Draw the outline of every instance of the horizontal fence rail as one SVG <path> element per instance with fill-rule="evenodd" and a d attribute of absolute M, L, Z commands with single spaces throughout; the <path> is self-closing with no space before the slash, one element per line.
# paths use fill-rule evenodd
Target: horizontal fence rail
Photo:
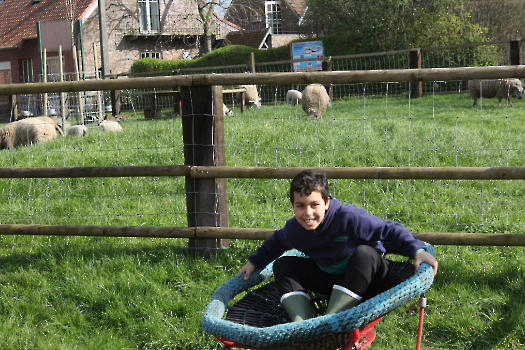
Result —
<path fill-rule="evenodd" d="M 0 85 L 0 96 L 37 93 L 74 92 L 86 91 L 159 88 L 175 87 L 227 85 L 241 85 L 252 84 L 259 85 L 328 83 L 343 84 L 349 83 L 392 82 L 444 81 L 451 80 L 490 79 L 519 78 L 525 78 L 525 65 L 513 66 L 454 68 L 413 69 L 378 70 L 362 71 L 313 72 L 307 73 L 246 73 L 224 74 L 202 74 L 179 76 L 139 78 L 128 78 L 104 80 L 94 80 L 63 82 L 20 84 L 6 84 Z"/>
<path fill-rule="evenodd" d="M 106 177 L 149 177 L 172 176 L 187 176 L 193 178 L 247 178 L 270 179 L 292 179 L 295 175 L 304 170 L 318 170 L 318 168 L 300 167 L 251 167 L 167 165 L 165 166 L 117 166 L 85 167 L 23 168 L 0 168 L 0 178 L 83 178 Z M 390 167 L 379 167 L 369 168 L 365 167 L 353 168 L 323 167 L 322 171 L 326 173 L 328 178 L 335 179 L 405 179 L 450 180 L 525 180 L 525 167 Z"/>
<path fill-rule="evenodd" d="M 271 236 L 275 230 L 271 229 L 212 227 L 165 227 L 125 226 L 55 225 L 34 225 L 12 224 L 10 225 L 0 225 L 0 235 L 83 236 L 116 237 L 176 238 L 193 239 L 234 239 L 263 240 Z M 423 232 L 421 233 L 413 233 L 414 238 L 436 245 L 496 246 L 525 246 L 525 234 L 494 234 L 472 233 L 445 233 Z"/>

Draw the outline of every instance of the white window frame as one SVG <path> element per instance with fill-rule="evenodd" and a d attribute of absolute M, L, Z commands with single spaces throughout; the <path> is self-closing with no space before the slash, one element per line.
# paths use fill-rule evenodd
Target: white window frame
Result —
<path fill-rule="evenodd" d="M 266 28 L 270 29 L 270 34 L 282 34 L 282 1 L 265 1 L 265 6 Z"/>
<path fill-rule="evenodd" d="M 162 59 L 162 57 L 161 52 L 145 51 L 147 52 L 142 52 L 140 53 L 141 59 L 144 58 L 151 58 Z"/>
<path fill-rule="evenodd" d="M 141 32 L 154 32 L 156 33 L 160 31 L 160 23 L 159 0 L 138 0 L 139 23 Z"/>

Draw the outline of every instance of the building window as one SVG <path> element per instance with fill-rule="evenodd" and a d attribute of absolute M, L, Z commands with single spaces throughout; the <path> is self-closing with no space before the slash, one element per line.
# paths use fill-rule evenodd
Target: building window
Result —
<path fill-rule="evenodd" d="M 159 52 L 141 52 L 141 58 L 152 58 L 161 59 L 161 53 Z"/>
<path fill-rule="evenodd" d="M 281 1 L 265 1 L 266 19 L 266 27 L 270 29 L 270 34 L 282 34 L 282 18 L 281 5 Z"/>
<path fill-rule="evenodd" d="M 26 83 L 30 83 L 34 81 L 33 76 L 33 64 L 32 59 L 27 59 L 25 60 L 21 60 L 20 64 L 21 78 L 21 82 Z"/>
<path fill-rule="evenodd" d="M 159 19 L 160 16 L 158 0 L 138 0 L 139 12 L 140 32 L 157 32 L 160 30 Z"/>

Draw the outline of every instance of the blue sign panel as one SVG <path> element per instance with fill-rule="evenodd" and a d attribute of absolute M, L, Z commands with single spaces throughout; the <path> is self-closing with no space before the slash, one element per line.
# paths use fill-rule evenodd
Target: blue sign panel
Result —
<path fill-rule="evenodd" d="M 323 45 L 322 41 L 315 41 L 313 42 L 304 42 L 292 43 L 292 59 L 295 60 L 301 59 L 324 58 L 324 52 Z M 322 71 L 322 61 L 310 60 L 312 61 L 293 62 L 293 68 L 294 72 L 317 71 Z"/>

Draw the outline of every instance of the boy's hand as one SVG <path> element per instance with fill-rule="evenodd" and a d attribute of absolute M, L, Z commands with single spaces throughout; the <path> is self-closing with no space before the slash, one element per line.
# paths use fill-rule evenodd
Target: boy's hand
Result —
<path fill-rule="evenodd" d="M 257 269 L 256 268 L 251 262 L 248 262 L 238 273 L 237 275 L 239 275 L 243 273 L 245 273 L 244 278 L 244 280 L 248 280 L 252 272 L 253 272 Z"/>
<path fill-rule="evenodd" d="M 420 266 L 423 262 L 428 264 L 433 267 L 434 271 L 435 276 L 436 275 L 438 270 L 438 263 L 436 259 L 431 254 L 427 252 L 422 250 L 417 253 L 414 259 L 415 259 L 414 265 L 416 269 Z"/>

